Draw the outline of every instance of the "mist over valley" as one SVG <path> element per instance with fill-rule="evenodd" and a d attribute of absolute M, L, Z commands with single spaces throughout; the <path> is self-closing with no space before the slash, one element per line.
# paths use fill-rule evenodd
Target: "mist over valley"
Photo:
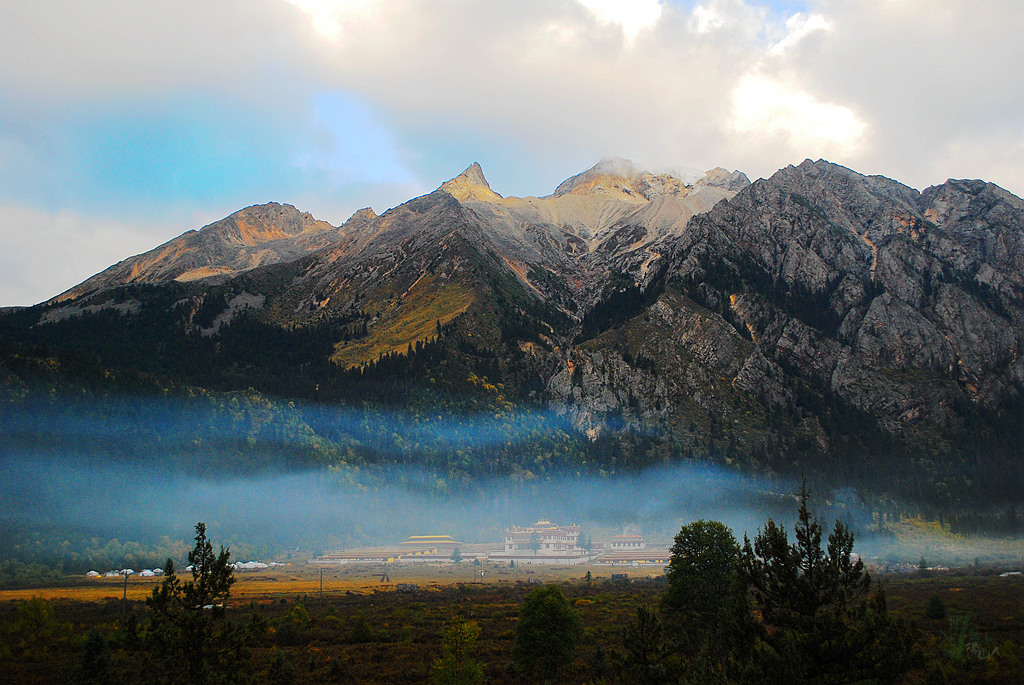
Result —
<path fill-rule="evenodd" d="M 380 214 L 365 208 L 337 228 L 286 205 L 256 205 L 124 261 L 40 305 L 0 312 L 0 583 L 0 655 L 23 680 L 135 680 L 156 664 L 166 683 L 255 676 L 277 682 L 414 681 L 522 682 L 573 674 L 588 682 L 699 682 L 709 668 L 726 682 L 972 681 L 1016 683 L 1023 654 L 1019 643 L 1024 431 L 1024 201 L 989 183 L 955 180 L 923 192 L 818 160 L 751 183 L 742 173 L 718 169 L 685 180 L 607 159 L 540 198 L 502 198 L 475 164 L 434 191 Z"/>
<path fill-rule="evenodd" d="M 8 553 L 26 561 L 59 560 L 39 542 L 68 535 L 102 548 L 104 540 L 187 539 L 190 526 L 201 519 L 240 551 L 262 554 L 388 544 L 433 530 L 469 542 L 499 541 L 505 527 L 544 518 L 581 524 L 596 535 L 637 530 L 666 546 L 683 521 L 723 520 L 739 535 L 793 515 L 793 495 L 806 477 L 822 515 L 848 521 L 867 540 L 907 517 L 939 522 L 955 533 L 1019 534 L 1022 438 L 1024 201 L 989 183 L 955 180 L 923 192 L 819 160 L 791 166 L 753 184 L 741 173 L 718 169 L 686 178 L 650 173 L 624 160 L 605 160 L 540 198 L 504 197 L 492 190 L 478 164 L 427 194 L 380 214 L 365 208 L 336 228 L 288 205 L 256 205 L 122 262 L 41 305 L 0 313 L 0 390 Z"/>

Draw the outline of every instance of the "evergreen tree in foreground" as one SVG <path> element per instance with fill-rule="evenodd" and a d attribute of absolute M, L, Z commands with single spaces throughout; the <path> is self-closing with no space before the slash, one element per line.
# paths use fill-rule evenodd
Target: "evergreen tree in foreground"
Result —
<path fill-rule="evenodd" d="M 669 566 L 666 570 L 668 586 L 661 600 L 670 654 L 666 660 L 666 667 L 680 683 L 727 683 L 749 659 L 754 640 L 756 622 L 751 614 L 747 599 L 747 590 L 740 573 L 740 547 L 730 529 L 721 522 L 699 520 L 683 526 L 675 538 Z"/>
<path fill-rule="evenodd" d="M 624 626 L 621 633 L 622 644 L 625 649 L 624 662 L 624 680 L 639 685 L 653 685 L 666 681 L 666 672 L 663 660 L 664 645 L 662 639 L 662 625 L 655 611 L 646 604 L 641 604 L 637 609 L 636 616 Z"/>
<path fill-rule="evenodd" d="M 229 561 L 230 553 L 222 547 L 219 554 L 214 553 L 212 543 L 207 539 L 205 523 L 199 522 L 196 526 L 195 546 L 188 556 L 193 580 L 183 581 L 176 576 L 172 559 L 166 561 L 164 580 L 146 601 L 153 614 L 146 645 L 161 667 L 155 670 L 158 678 L 168 682 L 213 683 L 245 681 L 247 674 L 248 657 L 247 644 L 248 633 L 244 628 L 225 620 L 225 606 L 235 579 Z"/>
<path fill-rule="evenodd" d="M 863 564 L 852 556 L 854 535 L 842 522 L 837 521 L 823 548 L 824 530 L 809 510 L 806 486 L 802 488 L 794 542 L 790 542 L 786 530 L 770 519 L 752 542 L 745 537 L 742 550 L 725 524 L 701 520 L 683 526 L 675 541 L 667 574 L 668 586 L 661 603 L 669 655 L 662 661 L 673 680 L 684 683 L 816 683 L 892 683 L 913 666 L 918 656 L 914 644 L 915 632 L 889 616 L 883 589 L 873 587 Z"/>
<path fill-rule="evenodd" d="M 744 669 L 744 680 L 765 683 L 821 683 L 892 682 L 914 665 L 913 631 L 888 615 L 884 591 L 880 587 L 871 593 L 871 579 L 860 560 L 852 560 L 854 534 L 838 519 L 822 549 L 823 528 L 807 509 L 808 493 L 804 484 L 795 532 L 796 541 L 790 543 L 785 530 L 770 520 L 751 543 L 746 537 L 739 562 L 742 578 L 761 617 L 756 646 Z"/>

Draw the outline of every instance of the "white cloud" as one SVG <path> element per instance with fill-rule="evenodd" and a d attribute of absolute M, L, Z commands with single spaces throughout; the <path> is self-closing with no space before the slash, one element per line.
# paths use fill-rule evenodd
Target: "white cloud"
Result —
<path fill-rule="evenodd" d="M 578 0 L 578 2 L 592 12 L 597 19 L 604 23 L 612 23 L 620 25 L 624 34 L 626 43 L 632 45 L 641 32 L 654 26 L 662 15 L 662 6 L 660 0 Z"/>
<path fill-rule="evenodd" d="M 31 305 L 47 300 L 128 256 L 146 251 L 189 228 L 209 222 L 197 216 L 193 225 L 182 227 L 142 223 L 132 224 L 104 219 L 85 217 L 70 211 L 50 212 L 14 204 L 0 204 L 0 272 L 5 275 L 0 281 L 0 306 Z"/>
<path fill-rule="evenodd" d="M 777 28 L 764 8 L 755 3 L 742 0 L 706 0 L 702 4 L 696 5 L 687 17 L 687 29 L 691 32 L 712 41 L 709 45 L 717 52 L 727 52 L 738 50 L 750 53 L 758 53 L 762 52 L 763 36 L 775 33 Z"/>
<path fill-rule="evenodd" d="M 696 33 L 707 33 L 716 29 L 722 28 L 726 23 L 726 19 L 716 8 L 699 5 L 694 8 L 689 21 L 689 26 L 692 31 Z"/>
<path fill-rule="evenodd" d="M 805 89 L 823 101 L 842 102 L 856 108 L 857 116 L 870 126 L 871 138 L 858 159 L 858 170 L 887 175 L 919 188 L 969 173 L 1006 186 L 1018 194 L 1024 193 L 1024 184 L 1018 186 L 1007 176 L 1004 152 L 1024 139 L 1024 89 L 1020 88 L 1019 65 L 1024 62 L 1024 41 L 1020 41 L 1020 27 L 1024 25 L 1024 3 L 1014 0 L 929 2 L 925 0 L 911 0 L 852 3 L 829 0 L 814 7 L 833 27 L 815 41 L 808 40 L 786 55 L 786 64 Z M 956 159 L 974 158 L 973 173 L 957 167 Z M 949 152 L 960 144 L 970 151 L 969 155 Z"/>
<path fill-rule="evenodd" d="M 140 91 L 162 94 L 195 91 L 243 98 L 259 111 L 294 109 L 281 119 L 304 125 L 311 113 L 298 111 L 318 91 L 346 91 L 371 104 L 380 126 L 391 129 L 398 156 L 430 148 L 431 130 L 470 128 L 474 136 L 515 141 L 523 155 L 574 160 L 613 154 L 656 159 L 660 164 L 729 165 L 760 175 L 808 154 L 799 145 L 812 142 L 849 162 L 863 161 L 874 172 L 898 175 L 929 167 L 947 137 L 1011 125 L 1024 109 L 1013 66 L 1024 60 L 1016 29 L 1024 20 L 1024 4 L 1011 0 L 950 3 L 818 0 L 811 11 L 786 14 L 756 0 L 704 0 L 697 6 L 651 0 L 522 0 L 512 3 L 477 0 L 267 0 L 243 3 L 184 0 L 178 3 L 103 0 L 96 6 L 42 0 L 12 5 L 0 29 L 0 84 L 6 89 L 5 108 L 24 108 L 27 98 L 72 109 L 80 99 L 130 98 Z M 760 122 L 786 134 L 787 145 L 748 150 L 734 142 L 737 129 L 749 130 Z M 759 89 L 769 99 L 760 106 L 743 105 Z M 987 142 L 977 157 L 998 156 L 1000 149 Z M 810 135 L 796 136 L 792 131 L 807 126 Z"/>
<path fill-rule="evenodd" d="M 742 77 L 732 92 L 732 111 L 729 124 L 737 133 L 763 140 L 778 136 L 784 138 L 795 155 L 830 157 L 837 154 L 844 156 L 856 155 L 862 148 L 867 127 L 848 107 L 820 101 L 791 82 L 755 71 Z"/>
<path fill-rule="evenodd" d="M 3 20 L 0 24 L 0 83 L 27 99 L 123 98 L 139 93 L 164 92 L 168 89 L 195 90 L 214 89 L 220 92 L 263 92 L 270 83 L 281 88 L 293 74 L 273 74 L 273 66 L 306 71 L 313 67 L 314 51 L 298 38 L 302 30 L 301 13 L 283 2 L 210 2 L 206 0 L 178 0 L 169 3 L 152 0 L 101 0 L 85 3 L 56 0 L 34 0 L 30 2 L 4 3 Z"/>
<path fill-rule="evenodd" d="M 343 40 L 346 30 L 358 30 L 375 24 L 378 13 L 382 11 L 384 4 L 383 0 L 284 0 L 305 14 L 316 33 L 329 41 L 338 41 Z"/>
<path fill-rule="evenodd" d="M 820 14 L 812 14 L 796 13 L 789 18 L 786 23 L 786 33 L 784 37 L 769 48 L 769 55 L 781 55 L 795 46 L 806 37 L 820 31 L 830 31 L 833 25 Z"/>

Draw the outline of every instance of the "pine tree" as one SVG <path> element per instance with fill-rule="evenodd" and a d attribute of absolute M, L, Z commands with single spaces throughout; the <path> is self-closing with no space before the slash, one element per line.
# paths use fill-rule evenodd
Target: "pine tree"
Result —
<path fill-rule="evenodd" d="M 111 683 L 116 681 L 113 669 L 109 644 L 105 638 L 97 630 L 92 630 L 87 635 L 84 641 L 80 664 L 75 677 L 75 682 L 84 683 Z"/>
<path fill-rule="evenodd" d="M 147 640 L 150 651 L 163 662 L 159 674 L 168 682 L 186 681 L 192 683 L 237 682 L 244 679 L 248 662 L 246 629 L 225 620 L 225 607 L 234 579 L 229 561 L 230 553 L 222 547 L 219 554 L 214 553 L 212 543 L 207 539 L 205 524 L 199 521 L 196 526 L 195 546 L 188 556 L 192 579 L 183 582 L 177 577 L 172 559 L 166 560 L 164 580 L 146 601 L 153 613 Z"/>
<path fill-rule="evenodd" d="M 871 593 L 871 579 L 860 560 L 852 560 L 854 536 L 838 519 L 822 550 L 823 528 L 808 510 L 808 494 L 805 483 L 800 494 L 801 504 L 792 545 L 784 529 L 770 520 L 752 543 L 746 538 L 741 557 L 742 574 L 764 623 L 748 674 L 749 679 L 767 683 L 846 683 L 875 679 L 892 681 L 913 664 L 912 632 L 888 616 L 884 592 L 880 587 Z"/>
<path fill-rule="evenodd" d="M 644 603 L 637 608 L 636 616 L 622 629 L 621 639 L 625 652 L 624 664 L 628 682 L 636 683 L 644 685 L 665 682 L 665 667 L 663 662 L 664 648 L 662 637 L 662 625 L 655 611 Z"/>

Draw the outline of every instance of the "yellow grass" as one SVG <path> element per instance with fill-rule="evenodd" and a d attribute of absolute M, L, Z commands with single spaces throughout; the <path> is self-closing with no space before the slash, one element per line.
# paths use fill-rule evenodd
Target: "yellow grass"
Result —
<path fill-rule="evenodd" d="M 422 589 L 458 584 L 495 584 L 525 582 L 535 579 L 544 583 L 557 583 L 567 580 L 580 581 L 589 569 L 595 580 L 622 573 L 635 577 L 648 577 L 661 574 L 661 566 L 645 568 L 623 568 L 593 565 L 565 566 L 541 566 L 510 568 L 504 565 L 484 564 L 479 567 L 465 561 L 459 564 L 443 563 L 420 563 L 388 564 L 389 582 L 381 582 L 382 565 L 378 564 L 299 564 L 254 572 L 235 572 L 236 582 L 231 591 L 232 601 L 237 602 L 272 600 L 295 595 L 317 596 L 320 589 L 320 571 L 323 567 L 323 586 L 325 596 L 354 592 L 360 594 L 378 591 L 394 591 L 398 583 L 418 584 Z M 125 583 L 119 578 L 74 579 L 62 586 L 30 589 L 0 590 L 0 601 L 21 601 L 35 597 L 93 602 L 122 598 Z M 161 578 L 142 578 L 134 576 L 128 580 L 127 597 L 135 601 L 144 601 L 161 582 Z M 187 581 L 191 574 L 185 573 L 181 577 Z"/>
<path fill-rule="evenodd" d="M 473 303 L 473 292 L 460 284 L 450 282 L 438 288 L 434 276 L 423 276 L 408 291 L 389 304 L 381 314 L 381 318 L 365 339 L 338 343 L 331 360 L 345 368 L 362 365 L 384 354 L 395 352 L 405 353 L 410 343 L 427 340 L 436 335 L 436 325 L 439 320 L 442 326 L 464 312 Z"/>

